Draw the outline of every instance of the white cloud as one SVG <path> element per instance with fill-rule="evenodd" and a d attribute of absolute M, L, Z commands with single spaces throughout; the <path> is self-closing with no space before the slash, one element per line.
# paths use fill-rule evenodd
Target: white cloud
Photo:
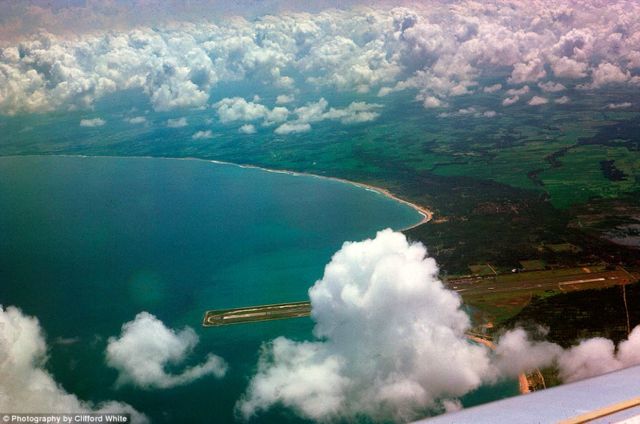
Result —
<path fill-rule="evenodd" d="M 256 129 L 254 125 L 250 124 L 244 124 L 239 128 L 239 132 L 243 133 L 244 134 L 252 134 L 256 133 Z"/>
<path fill-rule="evenodd" d="M 280 123 L 285 121 L 289 115 L 289 110 L 284 107 L 279 107 L 277 106 L 270 110 L 266 116 L 264 123 L 266 125 L 270 125 Z"/>
<path fill-rule="evenodd" d="M 19 413 L 84 413 L 91 412 L 130 413 L 134 423 L 147 423 L 148 419 L 130 406 L 121 402 L 107 401 L 96 405 L 91 402 L 79 400 L 74 394 L 66 392 L 62 387 L 45 368 L 47 357 L 47 347 L 38 319 L 23 314 L 19 309 L 10 306 L 5 309 L 0 306 L 0 367 L 0 411 L 9 411 Z"/>
<path fill-rule="evenodd" d="M 554 81 L 548 81 L 544 83 L 538 83 L 538 87 L 544 91 L 544 92 L 548 92 L 553 93 L 562 91 L 566 90 L 566 88 L 563 84 L 557 83 L 552 82 Z"/>
<path fill-rule="evenodd" d="M 570 102 L 570 98 L 567 96 L 562 96 L 562 97 L 555 99 L 554 102 L 558 104 L 566 104 Z"/>
<path fill-rule="evenodd" d="M 283 107 L 277 107 L 270 109 L 260 103 L 248 102 L 245 99 L 238 97 L 233 98 L 226 98 L 218 102 L 213 105 L 217 110 L 219 118 L 222 123 L 227 123 L 237 121 L 248 121 L 263 120 L 266 125 L 284 122 L 287 118 L 289 111 Z"/>
<path fill-rule="evenodd" d="M 394 91 L 394 89 L 390 87 L 381 87 L 378 92 L 377 95 L 379 97 L 384 97 L 390 94 Z"/>
<path fill-rule="evenodd" d="M 551 67 L 553 71 L 555 76 L 559 78 L 576 79 L 583 78 L 587 76 L 587 72 L 588 66 L 586 63 L 577 61 L 573 59 L 565 57 L 561 57 L 556 60 L 551 62 Z"/>
<path fill-rule="evenodd" d="M 330 108 L 323 116 L 324 119 L 338 120 L 344 124 L 349 124 L 367 122 L 372 121 L 378 118 L 380 113 L 375 110 L 382 108 L 382 105 L 378 104 L 370 104 L 363 102 L 353 102 L 343 109 L 335 108 Z"/>
<path fill-rule="evenodd" d="M 488 93 L 493 93 L 499 91 L 501 88 L 502 90 L 502 84 L 498 84 L 500 83 L 489 86 L 483 88 L 483 92 Z"/>
<path fill-rule="evenodd" d="M 311 130 L 311 126 L 307 123 L 291 122 L 286 122 L 278 127 L 274 130 L 275 134 L 284 135 L 292 133 L 298 133 L 307 132 Z"/>
<path fill-rule="evenodd" d="M 328 102 L 324 98 L 320 98 L 317 102 L 310 102 L 303 106 L 297 108 L 293 111 L 297 116 L 297 120 L 301 122 L 311 123 L 321 121 L 325 119 L 325 112 L 328 106 Z"/>
<path fill-rule="evenodd" d="M 179 118 L 171 118 L 167 120 L 167 127 L 172 128 L 179 128 L 187 126 L 188 124 L 186 117 L 181 117 Z"/>
<path fill-rule="evenodd" d="M 275 133 L 280 134 L 296 133 L 309 131 L 311 128 L 311 123 L 315 123 L 327 120 L 336 120 L 343 124 L 353 124 L 373 121 L 381 115 L 378 111 L 383 106 L 379 104 L 371 104 L 364 102 L 353 102 L 344 108 L 328 108 L 328 103 L 325 98 L 321 98 L 315 102 L 310 102 L 293 110 L 293 114 L 296 114 L 297 119 L 285 123 L 276 128 Z"/>
<path fill-rule="evenodd" d="M 533 96 L 528 103 L 529 105 L 534 106 L 543 105 L 548 103 L 549 101 L 548 99 L 543 97 L 537 96 Z"/>
<path fill-rule="evenodd" d="M 595 88 L 599 88 L 605 85 L 615 83 L 623 83 L 628 81 L 631 77 L 629 71 L 624 71 L 617 66 L 610 63 L 602 63 L 592 72 L 593 85 Z"/>
<path fill-rule="evenodd" d="M 640 326 L 614 351 L 613 344 L 603 339 L 592 339 L 566 351 L 556 344 L 534 340 L 522 329 L 509 330 L 497 340 L 495 350 L 470 342 L 465 335 L 471 326 L 458 294 L 445 288 L 437 277 L 438 269 L 433 259 L 427 257 L 425 247 L 418 243 L 410 244 L 401 233 L 384 230 L 373 239 L 345 243 L 325 268 L 324 275 L 309 291 L 315 325 L 313 341 L 298 342 L 279 337 L 263 347 L 256 372 L 235 408 L 247 419 L 275 405 L 281 405 L 308 419 L 319 421 L 346 420 L 366 416 L 376 420 L 410 421 L 430 407 L 440 410 L 456 408 L 457 398 L 486 383 L 494 383 L 501 378 L 514 377 L 525 371 L 559 364 L 561 377 L 568 381 L 640 363 Z"/>
<path fill-rule="evenodd" d="M 514 65 L 512 74 L 508 81 L 509 83 L 518 84 L 525 82 L 534 82 L 546 77 L 546 72 L 544 69 L 544 64 L 541 59 L 537 58 L 525 63 L 518 63 Z"/>
<path fill-rule="evenodd" d="M 236 97 L 234 98 L 226 98 L 214 104 L 213 107 L 216 108 L 219 118 L 222 123 L 227 123 L 235 121 L 251 121 L 264 118 L 268 112 L 268 108 L 263 105 L 251 102 L 247 102 L 244 98 Z"/>
<path fill-rule="evenodd" d="M 595 338 L 586 340 L 564 352 L 559 356 L 558 363 L 560 371 L 560 377 L 567 382 L 574 381 L 621 369 L 627 367 L 640 364 L 640 326 L 636 326 L 630 334 L 627 340 L 621 342 L 616 350 L 614 343 L 610 340 L 602 338 Z"/>
<path fill-rule="evenodd" d="M 502 101 L 502 105 L 505 106 L 509 106 L 513 104 L 514 104 L 520 100 L 520 97 L 516 95 L 516 96 L 506 98 Z"/>
<path fill-rule="evenodd" d="M 211 130 L 200 130 L 193 134 L 192 137 L 193 140 L 199 140 L 210 139 L 214 136 Z"/>
<path fill-rule="evenodd" d="M 402 234 L 384 230 L 374 239 L 356 243 L 345 243 L 325 268 L 324 276 L 309 291 L 317 340 L 312 342 L 296 342 L 280 337 L 267 346 L 261 356 L 257 371 L 237 409 L 247 418 L 275 404 L 281 404 L 292 409 L 304 417 L 316 420 L 353 417 L 364 414 L 380 419 L 408 420 L 415 417 L 415 412 L 426 407 L 435 407 L 439 400 L 457 397 L 477 387 L 492 371 L 486 347 L 468 343 L 464 334 L 471 324 L 462 309 L 459 295 L 445 289 L 436 276 L 438 269 L 432 258 L 426 258 L 426 249 L 421 244 L 409 244 Z"/>
<path fill-rule="evenodd" d="M 640 24 L 634 18 L 640 14 L 640 4 L 619 0 L 601 4 L 589 3 L 559 8 L 552 0 L 541 0 L 534 3 L 517 1 L 505 7 L 465 0 L 452 5 L 443 0 L 437 0 L 426 5 L 414 2 L 408 7 L 373 6 L 326 10 L 316 13 L 282 12 L 249 20 L 240 18 L 165 23 L 104 31 L 95 30 L 81 37 L 67 37 L 42 31 L 17 41 L 7 41 L 0 50 L 0 114 L 10 114 L 90 107 L 100 98 L 119 91 L 136 90 L 145 94 L 155 109 L 200 108 L 208 104 L 210 94 L 219 83 L 240 82 L 288 89 L 329 87 L 355 95 L 372 91 L 382 96 L 396 91 L 413 90 L 425 107 L 442 107 L 450 97 L 472 94 L 484 78 L 503 79 L 496 84 L 536 82 L 551 73 L 570 89 L 577 80 L 593 76 L 593 89 L 614 82 L 632 85 L 638 82 Z M 289 96 L 283 94 L 277 102 L 284 105 Z M 57 19 L 54 13 L 43 25 Z"/>
<path fill-rule="evenodd" d="M 544 341 L 531 341 L 528 334 L 522 329 L 515 329 L 508 332 L 499 339 L 495 350 L 496 358 L 494 362 L 499 375 L 505 375 L 514 376 L 525 370 L 551 366 L 556 366 L 559 372 L 559 376 L 563 382 L 571 382 L 603 374 L 609 372 L 640 364 L 640 326 L 636 326 L 629 335 L 627 339 L 620 342 L 617 349 L 611 340 L 599 337 L 583 340 L 577 345 L 565 350 L 558 345 Z"/>
<path fill-rule="evenodd" d="M 632 103 L 628 102 L 623 102 L 619 103 L 611 103 L 607 104 L 606 108 L 609 109 L 621 109 L 630 108 L 632 105 Z"/>
<path fill-rule="evenodd" d="M 532 341 L 527 333 L 522 329 L 517 328 L 506 333 L 500 337 L 496 345 L 495 353 L 496 357 L 495 364 L 499 371 L 499 374 L 514 377 L 524 370 L 531 370 L 544 367 L 551 366 L 557 357 L 562 351 L 561 347 L 553 343 L 542 341 Z"/>
<path fill-rule="evenodd" d="M 470 115 L 477 118 L 477 117 L 492 118 L 498 114 L 494 111 L 490 110 L 481 112 L 477 108 L 473 107 L 460 109 L 455 112 L 443 112 L 438 114 L 438 117 L 444 117 L 442 118 L 453 117 L 466 116 Z"/>
<path fill-rule="evenodd" d="M 502 106 L 508 106 L 512 105 L 516 103 L 520 100 L 520 96 L 528 94 L 530 91 L 530 87 L 527 85 L 520 88 L 509 89 L 504 94 L 511 97 L 506 97 L 502 102 Z"/>
<path fill-rule="evenodd" d="M 187 384 L 205 376 L 210 375 L 220 378 L 226 374 L 227 366 L 223 359 L 213 354 L 208 355 L 204 363 L 184 369 L 180 374 L 169 374 L 166 369 L 170 365 L 178 365 L 184 362 L 189 354 L 198 343 L 198 338 L 195 332 L 189 327 L 176 331 L 168 328 L 154 316 L 146 312 L 141 312 L 131 321 L 124 324 L 119 337 L 110 337 L 106 350 L 106 360 L 108 365 L 118 371 L 117 385 L 132 384 L 145 389 L 158 388 L 168 388 Z"/>
<path fill-rule="evenodd" d="M 276 99 L 276 104 L 281 105 L 290 103 L 294 101 L 294 97 L 289 95 L 283 95 L 278 95 Z"/>
<path fill-rule="evenodd" d="M 126 123 L 127 122 L 131 124 L 143 124 L 147 122 L 146 118 L 142 116 L 136 116 L 138 117 L 134 117 L 126 119 Z"/>
<path fill-rule="evenodd" d="M 91 119 L 81 119 L 80 124 L 81 127 L 97 127 L 105 125 L 106 121 L 100 118 L 95 118 Z"/>
<path fill-rule="evenodd" d="M 464 108 L 460 109 L 456 112 L 452 113 L 447 113 L 445 112 L 438 115 L 439 116 L 447 117 L 448 116 L 454 116 L 475 115 L 479 115 L 479 113 L 475 107 L 471 107 L 467 108 Z"/>
<path fill-rule="evenodd" d="M 510 89 L 506 91 L 506 95 L 509 96 L 518 96 L 526 94 L 530 92 L 530 87 L 526 85 L 518 89 Z"/>
<path fill-rule="evenodd" d="M 445 104 L 441 100 L 436 97 L 432 96 L 427 96 L 422 99 L 423 101 L 423 106 L 426 108 L 436 108 L 445 106 Z"/>

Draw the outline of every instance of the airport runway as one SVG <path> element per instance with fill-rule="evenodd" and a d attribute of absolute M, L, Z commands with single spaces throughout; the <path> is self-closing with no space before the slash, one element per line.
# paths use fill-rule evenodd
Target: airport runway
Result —
<path fill-rule="evenodd" d="M 610 270 L 606 270 L 601 266 L 523 272 L 485 276 L 471 276 L 447 280 L 444 285 L 459 293 L 464 300 L 470 300 L 485 296 L 496 294 L 510 294 L 519 295 L 523 293 L 546 292 L 544 291 L 565 292 L 604 288 L 619 285 L 629 284 L 639 280 L 640 275 L 631 273 L 620 267 Z M 309 316 L 311 312 L 311 305 L 309 301 L 295 302 L 245 307 L 221 310 L 212 310 L 205 313 L 202 325 L 206 327 L 303 317 Z"/>

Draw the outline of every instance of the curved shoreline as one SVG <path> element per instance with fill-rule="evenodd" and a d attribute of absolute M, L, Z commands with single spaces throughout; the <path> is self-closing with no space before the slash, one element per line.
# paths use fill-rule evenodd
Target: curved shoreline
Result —
<path fill-rule="evenodd" d="M 144 159 L 186 160 L 207 162 L 217 164 L 234 166 L 245 169 L 254 169 L 267 172 L 285 174 L 293 176 L 302 176 L 318 178 L 335 181 L 351 185 L 374 192 L 397 202 L 405 204 L 421 215 L 422 219 L 416 223 L 398 231 L 406 231 L 415 228 L 428 222 L 433 219 L 433 212 L 426 208 L 401 198 L 400 198 L 387 189 L 368 184 L 337 177 L 327 176 L 304 172 L 267 168 L 256 165 L 246 164 L 242 164 L 231 162 L 212 159 L 206 159 L 195 157 L 142 156 L 93 155 L 69 154 L 36 154 L 34 155 L 9 155 L 0 157 L 22 157 L 26 156 L 61 157 L 103 158 Z"/>
<path fill-rule="evenodd" d="M 306 172 L 302 172 L 287 170 L 282 170 L 267 168 L 255 165 L 239 164 L 224 161 L 214 160 L 204 160 L 214 163 L 237 166 L 246 169 L 255 169 L 275 173 L 285 174 L 295 176 L 302 176 L 318 178 L 335 181 L 352 185 L 366 190 L 371 191 L 398 202 L 407 205 L 423 217 L 419 222 L 402 229 L 399 231 L 406 231 L 426 223 L 433 219 L 433 212 L 426 208 L 398 197 L 390 191 L 386 189 L 365 183 L 358 182 L 342 178 L 320 175 Z M 197 158 L 183 158 L 190 159 L 203 160 Z"/>

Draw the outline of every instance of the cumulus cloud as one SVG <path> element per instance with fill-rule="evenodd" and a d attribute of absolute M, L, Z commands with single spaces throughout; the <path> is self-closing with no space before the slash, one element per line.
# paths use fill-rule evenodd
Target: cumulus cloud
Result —
<path fill-rule="evenodd" d="M 182 117 L 180 118 L 172 118 L 168 119 L 166 125 L 170 128 L 179 128 L 187 126 L 188 124 L 186 117 Z"/>
<path fill-rule="evenodd" d="M 72 412 L 128 413 L 132 415 L 132 421 L 139 423 L 147 423 L 148 419 L 129 405 L 120 402 L 108 401 L 97 404 L 79 399 L 73 394 L 66 392 L 62 387 L 45 368 L 47 347 L 44 335 L 37 319 L 23 314 L 19 309 L 10 306 L 5 309 L 0 306 L 0 410 L 21 413 L 66 413 Z"/>
<path fill-rule="evenodd" d="M 279 135 L 284 135 L 292 133 L 298 133 L 307 132 L 311 130 L 311 125 L 307 123 L 292 122 L 288 122 L 281 125 L 274 130 L 275 133 Z"/>
<path fill-rule="evenodd" d="M 127 122 L 131 124 L 143 124 L 147 122 L 146 118 L 142 116 L 136 116 L 138 117 L 134 117 L 126 119 L 126 123 Z"/>
<path fill-rule="evenodd" d="M 524 95 L 530 92 L 530 86 L 526 85 L 522 87 L 517 89 L 511 89 L 507 90 L 505 94 L 508 96 L 517 96 Z"/>
<path fill-rule="evenodd" d="M 297 108 L 293 111 L 297 116 L 297 121 L 302 122 L 309 123 L 318 122 L 324 120 L 327 107 L 328 107 L 328 102 L 324 98 L 320 98 L 317 102 L 310 102 L 303 106 Z"/>
<path fill-rule="evenodd" d="M 411 419 L 420 408 L 435 407 L 438 399 L 454 398 L 478 387 L 491 368 L 486 348 L 467 342 L 464 335 L 470 324 L 467 316 L 462 310 L 459 295 L 445 289 L 436 276 L 438 269 L 433 259 L 427 258 L 425 248 L 419 244 L 410 244 L 402 234 L 384 230 L 374 239 L 356 243 L 345 243 L 325 268 L 324 276 L 309 291 L 317 341 L 296 342 L 280 337 L 264 348 L 257 370 L 245 395 L 238 405 L 238 410 L 246 418 L 275 404 L 283 404 L 305 417 L 317 420 L 340 417 L 353 417 L 362 413 L 382 419 Z"/>
<path fill-rule="evenodd" d="M 290 103 L 294 101 L 294 97 L 289 95 L 283 95 L 278 95 L 276 99 L 276 104 L 281 105 Z"/>
<path fill-rule="evenodd" d="M 247 419 L 275 405 L 288 407 L 304 418 L 321 421 L 353 419 L 365 415 L 377 420 L 408 421 L 433 409 L 440 411 L 459 408 L 457 398 L 486 383 L 490 384 L 507 377 L 515 377 L 524 371 L 559 364 L 561 376 L 567 381 L 640 363 L 640 326 L 634 330 L 627 341 L 621 343 L 616 353 L 612 344 L 594 338 L 566 351 L 556 344 L 533 339 L 522 329 L 511 330 L 499 337 L 493 351 L 484 345 L 471 342 L 466 335 L 471 326 L 458 294 L 445 288 L 437 278 L 438 268 L 421 243 L 409 243 L 403 234 L 387 230 L 378 233 L 374 239 L 345 243 L 325 268 L 323 277 L 309 290 L 315 339 L 311 341 L 295 341 L 280 337 L 263 346 L 256 371 L 245 393 L 236 405 L 237 413 Z"/>
<path fill-rule="evenodd" d="M 81 127 L 97 127 L 105 125 L 106 121 L 100 118 L 95 118 L 91 119 L 81 119 L 80 124 Z"/>
<path fill-rule="evenodd" d="M 594 87 L 599 88 L 607 84 L 622 83 L 628 81 L 631 77 L 628 71 L 624 71 L 614 64 L 608 63 L 602 63 L 592 72 L 593 84 Z"/>
<path fill-rule="evenodd" d="M 549 81 L 542 83 L 538 83 L 538 87 L 545 92 L 553 93 L 562 91 L 566 90 L 566 88 L 563 84 L 552 82 L 554 81 Z"/>
<path fill-rule="evenodd" d="M 437 108 L 442 107 L 446 105 L 446 103 L 442 101 L 442 100 L 434 96 L 426 96 L 421 98 L 423 106 L 428 109 L 431 108 Z"/>
<path fill-rule="evenodd" d="M 283 87 L 291 92 L 309 86 L 320 88 L 329 87 L 354 96 L 372 91 L 382 95 L 409 89 L 426 108 L 446 106 L 450 97 L 473 94 L 484 78 L 492 78 L 494 91 L 497 85 L 531 83 L 553 76 L 569 89 L 591 76 L 590 88 L 598 88 L 611 83 L 636 85 L 640 79 L 640 41 L 639 4 L 622 0 L 607 2 L 586 2 L 558 9 L 557 1 L 543 0 L 535 2 L 513 2 L 507 7 L 467 0 L 453 4 L 440 0 L 427 4 L 414 3 L 407 7 L 372 6 L 325 10 L 318 13 L 285 12 L 249 20 L 241 18 L 192 22 L 179 21 L 151 26 L 139 24 L 132 28 L 112 28 L 108 31 L 94 31 L 81 37 L 66 37 L 42 31 L 2 45 L 0 49 L 0 113 L 10 114 L 91 107 L 96 100 L 119 91 L 136 90 L 145 94 L 156 110 L 203 107 L 209 103 L 209 96 L 222 83 L 245 81 L 256 86 Z M 260 107 L 244 105 L 247 113 L 267 113 Z M 278 105 L 291 103 L 288 95 L 282 94 L 275 100 Z"/>
<path fill-rule="evenodd" d="M 557 104 L 566 104 L 570 102 L 570 98 L 567 96 L 563 96 L 561 97 L 556 99 L 553 101 Z"/>
<path fill-rule="evenodd" d="M 369 104 L 365 102 L 353 102 L 345 108 L 330 108 L 327 112 L 322 115 L 322 119 L 339 120 L 342 124 L 347 124 L 367 122 L 377 119 L 381 114 L 375 110 L 382 108 L 382 105 L 378 104 Z"/>
<path fill-rule="evenodd" d="M 542 60 L 537 58 L 525 63 L 518 63 L 514 65 L 512 73 L 508 80 L 510 83 L 517 84 L 528 82 L 534 82 L 546 77 L 546 72 L 544 68 L 544 64 Z"/>
<path fill-rule="evenodd" d="M 239 129 L 239 132 L 245 134 L 252 134 L 256 133 L 256 129 L 254 125 L 250 124 L 244 124 L 246 125 L 242 125 Z"/>
<path fill-rule="evenodd" d="M 168 388 L 187 384 L 205 376 L 210 375 L 220 378 L 226 374 L 227 366 L 223 359 L 210 353 L 204 363 L 187 368 L 178 374 L 172 374 L 165 371 L 169 365 L 175 366 L 184 362 L 198 342 L 198 338 L 195 332 L 189 327 L 176 331 L 168 328 L 154 316 L 146 312 L 141 312 L 131 321 L 124 324 L 119 337 L 110 337 L 106 350 L 106 360 L 108 365 L 118 371 L 117 385 L 132 384 L 145 389 L 158 388 Z"/>
<path fill-rule="evenodd" d="M 353 102 L 344 108 L 330 108 L 326 99 L 322 98 L 315 102 L 309 102 L 304 105 L 293 110 L 296 119 L 285 123 L 276 128 L 274 132 L 281 135 L 292 133 L 297 133 L 309 131 L 312 123 L 330 120 L 338 121 L 343 124 L 353 124 L 367 122 L 377 119 L 381 114 L 377 111 L 383 106 L 379 104 L 371 104 L 364 102 Z"/>
<path fill-rule="evenodd" d="M 528 103 L 529 105 L 534 106 L 543 105 L 548 103 L 549 101 L 548 99 L 543 97 L 537 96 L 533 96 Z"/>
<path fill-rule="evenodd" d="M 287 118 L 289 111 L 284 107 L 277 107 L 270 109 L 263 105 L 252 101 L 249 102 L 242 98 L 238 97 L 226 98 L 212 105 L 216 108 L 221 123 L 227 123 L 237 121 L 248 121 L 263 120 L 265 125 L 284 122 Z"/>
<path fill-rule="evenodd" d="M 483 92 L 488 93 L 493 93 L 499 91 L 501 88 L 502 90 L 502 84 L 498 84 L 500 83 L 489 86 L 483 88 Z"/>
<path fill-rule="evenodd" d="M 214 136 L 211 130 L 200 130 L 193 134 L 192 137 L 193 140 L 199 140 L 210 139 Z"/>
<path fill-rule="evenodd" d="M 558 363 L 560 371 L 560 377 L 567 382 L 574 381 L 617 370 L 634 365 L 640 364 L 640 326 L 636 326 L 630 334 L 627 340 L 621 342 L 616 349 L 614 343 L 610 340 L 602 338 L 595 338 L 586 340 L 559 355 Z"/>
<path fill-rule="evenodd" d="M 532 341 L 529 335 L 522 329 L 519 328 L 508 332 L 501 336 L 496 345 L 495 352 L 498 358 L 495 362 L 500 374 L 515 377 L 524 370 L 531 370 L 552 365 L 557 357 L 562 351 L 561 347 L 553 343 L 542 341 Z"/>
<path fill-rule="evenodd" d="M 468 116 L 478 117 L 491 118 L 495 117 L 497 114 L 496 112 L 491 110 L 485 111 L 480 111 L 474 107 L 470 107 L 468 108 L 462 108 L 455 112 L 443 112 L 438 114 L 438 117 L 442 117 L 445 118 L 449 117 Z"/>
<path fill-rule="evenodd" d="M 551 66 L 555 76 L 560 78 L 575 79 L 579 79 L 587 76 L 588 63 L 580 62 L 570 58 L 566 57 L 561 57 L 556 60 L 551 62 Z"/>
<path fill-rule="evenodd" d="M 508 106 L 512 105 L 516 103 L 520 100 L 520 97 L 516 95 L 516 96 L 506 98 L 502 101 L 502 105 L 504 106 Z"/>

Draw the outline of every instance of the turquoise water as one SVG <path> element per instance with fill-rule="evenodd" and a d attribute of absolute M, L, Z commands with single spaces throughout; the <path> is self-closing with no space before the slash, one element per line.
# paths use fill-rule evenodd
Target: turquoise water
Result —
<path fill-rule="evenodd" d="M 19 306 L 25 313 L 39 318 L 50 346 L 48 368 L 65 389 L 84 399 L 98 402 L 109 399 L 125 401 L 157 422 L 233 422 L 233 405 L 241 395 L 256 364 L 261 344 L 280 335 L 299 340 L 311 337 L 312 322 L 309 318 L 208 329 L 199 327 L 204 310 L 305 299 L 308 288 L 322 275 L 324 266 L 344 241 L 363 239 L 386 227 L 401 229 L 422 219 L 409 207 L 353 185 L 319 178 L 289 175 L 193 160 L 79 157 L 0 157 L 0 304 Z M 140 390 L 132 387 L 114 388 L 116 372 L 104 364 L 105 339 L 119 334 L 121 325 L 143 310 L 153 313 L 169 327 L 192 326 L 201 338 L 191 363 L 200 362 L 209 351 L 221 356 L 230 364 L 230 371 L 221 381 L 209 376 L 189 385 L 167 390 Z M 256 419 L 261 422 L 300 422 L 290 412 L 275 410 Z"/>

